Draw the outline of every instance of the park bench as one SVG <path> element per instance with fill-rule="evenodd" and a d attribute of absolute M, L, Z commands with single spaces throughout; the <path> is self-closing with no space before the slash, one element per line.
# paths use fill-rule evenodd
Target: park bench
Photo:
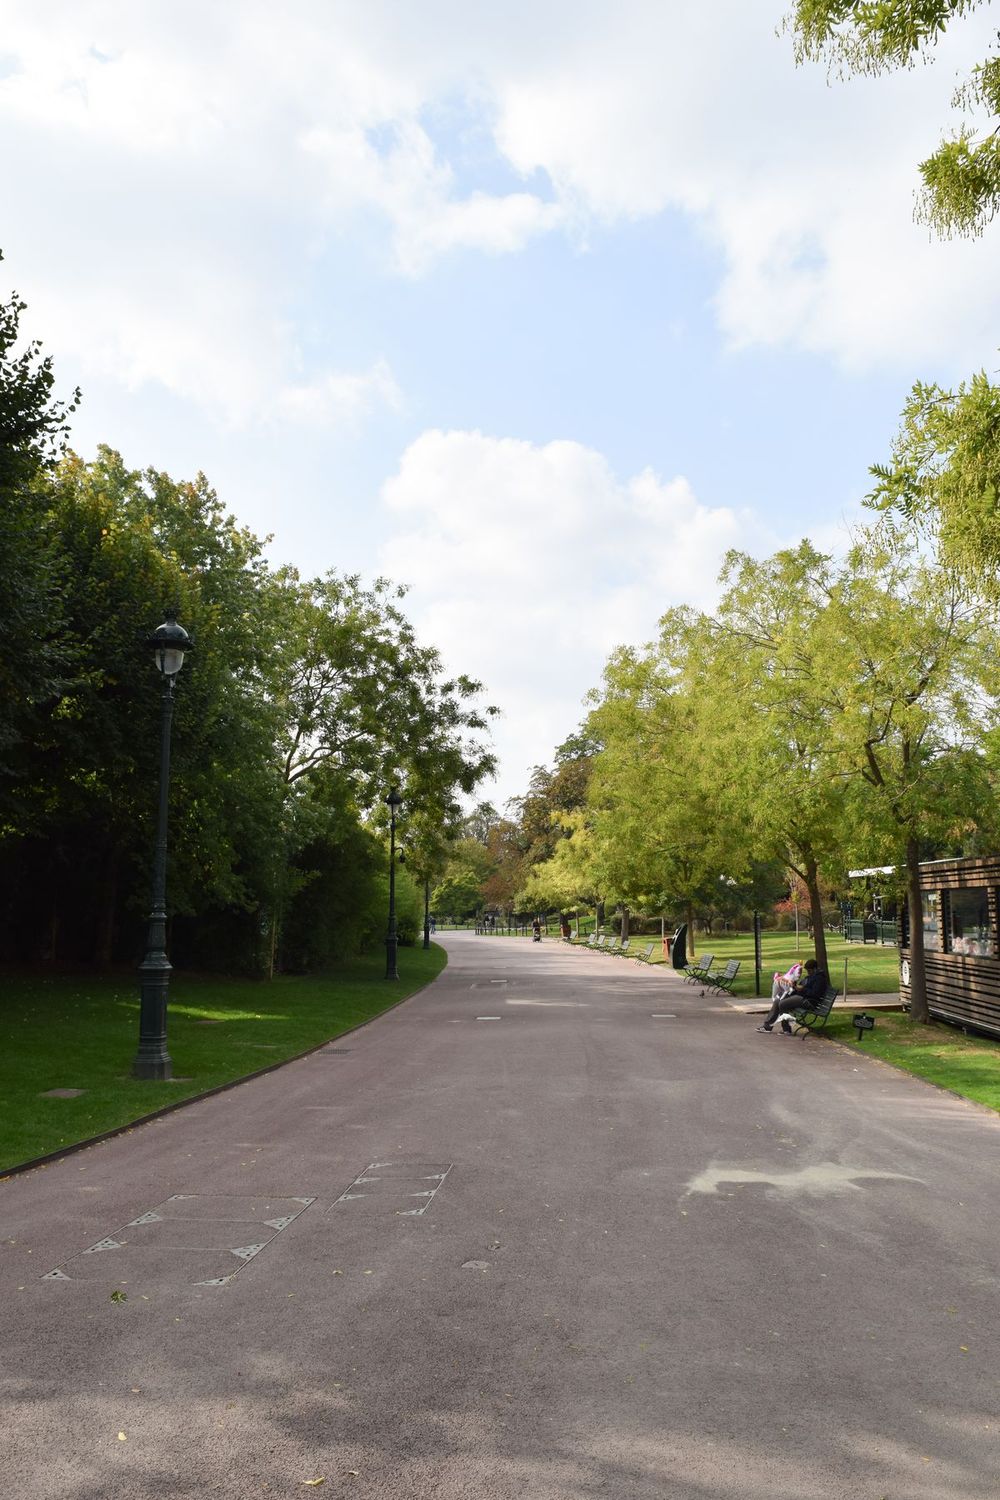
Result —
<path fill-rule="evenodd" d="M 695 959 L 684 967 L 686 982 L 693 983 L 703 983 L 707 981 L 714 959 L 714 954 L 709 954 L 700 959 Z"/>
<path fill-rule="evenodd" d="M 607 941 L 607 935 L 602 934 L 597 938 L 596 947 L 598 949 L 603 949 Z"/>
<path fill-rule="evenodd" d="M 812 1031 L 818 1031 L 825 1026 L 839 992 L 829 985 L 822 998 L 818 1000 L 806 1002 L 806 1007 L 799 1006 L 793 1013 L 795 1027 L 801 1031 L 803 1036 Z"/>
<path fill-rule="evenodd" d="M 615 936 L 606 947 L 604 951 L 609 954 L 617 952 L 620 941 L 619 937 Z"/>
<path fill-rule="evenodd" d="M 651 942 L 646 947 L 644 952 L 637 952 L 632 955 L 634 961 L 638 963 L 650 963 L 655 944 Z"/>
<path fill-rule="evenodd" d="M 733 992 L 733 986 L 742 962 L 738 960 L 729 960 L 724 969 L 715 974 L 707 973 L 705 980 L 706 986 L 712 993 L 719 994 L 724 993 L 731 996 Z"/>
<path fill-rule="evenodd" d="M 626 938 L 621 941 L 619 949 L 617 951 L 619 955 L 628 955 L 631 940 L 630 938 Z"/>
<path fill-rule="evenodd" d="M 599 940 L 597 932 L 595 931 L 590 934 L 586 941 L 585 945 L 591 947 L 596 946 Z"/>

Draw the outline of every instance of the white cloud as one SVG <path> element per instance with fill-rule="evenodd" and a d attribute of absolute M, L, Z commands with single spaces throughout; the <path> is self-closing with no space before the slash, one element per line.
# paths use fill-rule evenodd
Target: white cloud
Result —
<path fill-rule="evenodd" d="M 305 154 L 321 165 L 326 208 L 331 214 L 370 206 L 380 211 L 391 228 L 392 258 L 397 269 L 406 276 L 419 276 L 445 254 L 463 248 L 499 255 L 519 251 L 533 237 L 557 227 L 566 220 L 563 208 L 527 192 L 491 194 L 476 190 L 463 197 L 456 195 L 454 171 L 440 159 L 427 132 L 415 120 L 396 121 L 390 146 L 380 152 L 355 122 L 342 129 L 316 128 L 303 134 L 300 144 Z"/>
<path fill-rule="evenodd" d="M 287 386 L 278 393 L 277 404 L 279 413 L 299 422 L 314 426 L 352 427 L 381 404 L 397 410 L 402 404 L 402 393 L 386 361 L 380 359 L 366 372 L 355 374 L 329 373 L 314 381 Z"/>
<path fill-rule="evenodd" d="M 496 735 L 507 776 L 503 796 L 523 790 L 528 767 L 547 760 L 583 715 L 583 695 L 598 683 L 605 659 L 615 645 L 652 638 L 660 614 L 676 603 L 709 604 L 716 594 L 716 574 L 727 547 L 770 548 L 775 541 L 749 513 L 700 505 L 684 476 L 664 480 L 648 469 L 626 481 L 617 478 L 602 455 L 575 442 L 557 441 L 543 445 L 471 432 L 427 431 L 408 448 L 381 495 L 396 527 L 379 555 L 386 573 L 412 583 L 411 608 L 423 636 L 438 645 L 453 669 L 475 668 L 506 713 Z"/>
<path fill-rule="evenodd" d="M 408 7 L 382 0 L 351 8 L 310 0 L 279 10 L 262 0 L 212 8 L 182 0 L 131 6 L 111 0 L 11 0 L 5 8 L 0 79 L 6 214 L 31 273 L 18 277 L 34 305 L 62 298 L 61 321 L 47 342 L 80 353 L 88 367 L 132 387 L 158 383 L 236 422 L 248 422 L 297 382 L 299 351 L 276 289 L 289 286 L 310 243 L 379 226 L 375 263 L 414 278 L 457 251 L 514 255 L 539 236 L 559 231 L 585 245 L 587 228 L 677 211 L 690 216 L 723 264 L 714 307 L 730 344 L 790 346 L 830 355 L 847 366 L 911 368 L 920 361 L 961 371 L 992 358 L 1000 312 L 1000 279 L 985 274 L 997 242 L 936 244 L 912 222 L 915 164 L 936 142 L 957 73 L 983 53 L 992 34 L 987 14 L 960 19 L 935 51 L 936 65 L 899 76 L 827 86 L 821 68 L 794 69 L 789 38 L 775 36 L 775 0 L 716 0 L 711 6 L 658 0 L 533 0 L 485 10 L 445 0 Z M 504 188 L 447 157 L 457 144 L 434 125 L 455 102 L 521 181 Z M 338 381 L 342 360 L 308 382 Z"/>

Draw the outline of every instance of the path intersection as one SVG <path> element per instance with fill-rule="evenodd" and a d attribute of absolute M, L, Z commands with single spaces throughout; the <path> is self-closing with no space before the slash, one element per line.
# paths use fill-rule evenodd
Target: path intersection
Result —
<path fill-rule="evenodd" d="M 370 1500 L 854 1500 L 994 1500 L 1000 1489 L 997 1382 L 998 1118 L 841 1046 L 757 1035 L 754 1021 L 663 972 L 556 944 L 446 933 L 449 966 L 437 981 L 396 1010 L 303 1060 L 0 1186 L 0 1471 L 11 1500 L 169 1500 L 320 1495 Z"/>

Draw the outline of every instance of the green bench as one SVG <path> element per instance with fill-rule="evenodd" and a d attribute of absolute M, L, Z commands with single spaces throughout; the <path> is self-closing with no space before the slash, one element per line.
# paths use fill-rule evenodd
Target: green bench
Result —
<path fill-rule="evenodd" d="M 730 960 L 723 969 L 716 974 L 706 973 L 705 978 L 706 988 L 712 993 L 719 994 L 723 993 L 733 996 L 733 987 L 741 965 L 741 960 Z"/>
<path fill-rule="evenodd" d="M 794 1012 L 794 1025 L 804 1036 L 810 1032 L 821 1030 L 825 1026 L 839 992 L 830 985 L 820 1000 L 806 1002 L 806 1006 L 798 1006 Z"/>

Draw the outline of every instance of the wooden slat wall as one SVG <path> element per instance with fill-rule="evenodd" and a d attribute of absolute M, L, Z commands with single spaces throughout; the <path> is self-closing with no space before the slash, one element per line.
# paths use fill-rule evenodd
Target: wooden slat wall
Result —
<path fill-rule="evenodd" d="M 926 954 L 928 1000 L 931 1014 L 940 1019 L 1000 1036 L 1000 957 L 977 957 L 930 950 Z M 942 891 L 943 895 L 940 923 L 941 942 L 950 928 L 947 894 L 950 889 L 987 886 L 990 921 L 995 940 L 999 930 L 998 890 L 1000 886 L 1000 855 L 984 858 L 962 859 L 929 863 L 920 868 L 921 889 Z M 901 983 L 900 989 L 904 1004 L 908 999 L 908 987 Z M 907 957 L 908 948 L 901 948 L 901 957 Z"/>

